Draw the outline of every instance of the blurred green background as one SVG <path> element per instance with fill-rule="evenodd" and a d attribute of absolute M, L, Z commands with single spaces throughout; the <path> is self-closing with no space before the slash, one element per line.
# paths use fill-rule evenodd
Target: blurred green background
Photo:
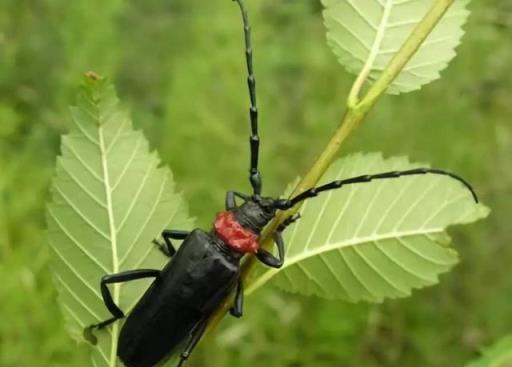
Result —
<path fill-rule="evenodd" d="M 226 188 L 247 191 L 248 136 L 247 101 L 240 18 L 235 4 L 228 0 L 0 0 L 0 292 L 0 367 L 90 366 L 85 348 L 68 339 L 59 310 L 48 264 L 48 248 L 44 233 L 44 206 L 60 139 L 70 120 L 68 109 L 84 72 L 92 70 L 112 78 L 124 102 L 131 107 L 134 119 L 172 170 L 200 225 L 209 227 L 213 213 L 221 208 Z M 284 294 L 270 287 L 249 298 L 243 322 L 226 318 L 217 333 L 205 339 L 189 366 L 330 366 L 462 366 L 478 353 L 479 348 L 512 331 L 512 298 L 510 214 L 512 209 L 512 6 L 509 0 L 482 0 L 471 3 L 472 15 L 458 56 L 440 80 L 412 94 L 385 97 L 343 151 L 382 151 L 386 155 L 409 155 L 413 160 L 430 162 L 436 167 L 450 169 L 469 179 L 493 213 L 487 221 L 452 231 L 463 262 L 442 278 L 439 286 L 415 292 L 412 298 L 375 305 L 334 302 Z M 267 194 L 278 195 L 288 183 L 307 169 L 338 124 L 353 77 L 345 73 L 326 45 L 319 0 L 247 1 L 252 21 L 261 119 L 262 166 Z"/>

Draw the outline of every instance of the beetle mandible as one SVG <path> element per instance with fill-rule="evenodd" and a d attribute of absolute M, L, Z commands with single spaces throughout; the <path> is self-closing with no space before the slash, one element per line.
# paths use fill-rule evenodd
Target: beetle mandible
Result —
<path fill-rule="evenodd" d="M 243 21 L 250 105 L 249 114 L 251 131 L 250 140 L 250 171 L 249 178 L 253 193 L 248 195 L 232 191 L 227 192 L 225 200 L 225 211 L 217 214 L 212 230 L 208 232 L 197 228 L 192 231 L 166 230 L 162 232 L 163 243 L 153 241 L 170 260 L 162 270 L 150 269 L 139 269 L 104 276 L 100 284 L 103 301 L 113 317 L 85 329 L 87 339 L 94 339 L 93 330 L 103 328 L 124 317 L 124 313 L 113 301 L 108 285 L 146 278 L 154 278 L 153 282 L 129 314 L 122 327 L 119 337 L 117 354 L 127 367 L 150 367 L 169 358 L 184 341 L 185 346 L 180 356 L 179 367 L 186 361 L 205 331 L 209 317 L 224 301 L 232 289 L 236 287 L 235 301 L 229 313 L 236 317 L 241 317 L 243 312 L 243 285 L 240 278 L 240 261 L 245 254 L 254 254 L 260 262 L 269 267 L 280 268 L 285 260 L 285 248 L 282 233 L 287 226 L 297 220 L 297 216 L 287 218 L 277 229 L 273 236 L 277 251 L 277 257 L 260 247 L 259 237 L 263 228 L 275 217 L 277 210 L 287 210 L 304 200 L 314 197 L 322 192 L 339 188 L 343 186 L 403 176 L 430 174 L 445 175 L 462 182 L 471 192 L 474 199 L 478 202 L 477 196 L 471 186 L 462 178 L 452 173 L 437 169 L 421 168 L 354 177 L 331 182 L 315 188 L 311 188 L 290 199 L 275 199 L 261 195 L 262 181 L 258 166 L 259 155 L 258 112 L 256 101 L 256 86 L 252 57 L 251 32 L 246 9 L 242 0 L 233 0 L 239 5 Z M 182 245 L 176 251 L 171 240 L 183 240 Z M 236 197 L 244 201 L 237 207 Z"/>

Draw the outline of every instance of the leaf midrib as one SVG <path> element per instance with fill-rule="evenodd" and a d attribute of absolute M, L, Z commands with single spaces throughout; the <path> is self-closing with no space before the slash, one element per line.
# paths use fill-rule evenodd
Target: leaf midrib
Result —
<path fill-rule="evenodd" d="M 360 245 L 366 243 L 371 243 L 376 241 L 380 241 L 399 238 L 403 238 L 426 235 L 439 234 L 443 232 L 444 228 L 433 228 L 428 230 L 422 229 L 411 231 L 390 232 L 383 235 L 379 235 L 374 233 L 368 236 L 354 238 L 344 241 L 329 243 L 324 245 L 298 254 L 288 258 L 287 259 L 284 266 L 279 269 L 270 269 L 265 272 L 251 284 L 248 285 L 245 293 L 250 294 L 267 282 L 274 276 L 295 264 L 312 257 L 320 255 L 323 253 L 341 249 L 346 247 Z"/>
<path fill-rule="evenodd" d="M 112 273 L 119 273 L 119 264 L 117 244 L 117 230 L 115 225 L 112 200 L 112 192 L 108 168 L 107 151 L 104 138 L 102 122 L 100 117 L 98 117 L 98 132 L 101 160 L 104 178 L 104 184 L 106 199 L 107 212 L 109 224 L 110 237 L 112 252 Z M 115 367 L 117 359 L 117 345 L 118 323 L 114 323 L 112 329 L 112 338 L 109 362 L 109 367 Z M 120 292 L 120 284 L 115 283 L 113 287 L 114 289 L 113 299 L 115 304 L 119 304 Z"/>
<path fill-rule="evenodd" d="M 389 21 L 390 14 L 393 7 L 393 0 L 386 0 L 385 4 L 383 5 L 379 3 L 383 7 L 383 11 L 382 18 L 379 25 L 376 30 L 375 38 L 372 46 L 367 60 L 358 78 L 359 83 L 366 81 L 370 73 L 374 69 L 374 65 L 380 52 L 386 31 Z"/>

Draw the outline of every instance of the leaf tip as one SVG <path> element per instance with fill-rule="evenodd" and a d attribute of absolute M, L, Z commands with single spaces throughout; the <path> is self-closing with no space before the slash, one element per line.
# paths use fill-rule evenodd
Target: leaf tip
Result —
<path fill-rule="evenodd" d="M 93 104 L 97 104 L 101 101 L 105 99 L 109 91 L 109 89 L 113 89 L 113 87 L 109 82 L 108 78 L 104 77 L 93 71 L 89 71 L 84 74 L 84 81 L 81 88 L 82 90 L 82 95 L 86 98 Z M 79 94 L 79 98 L 82 97 Z"/>
<path fill-rule="evenodd" d="M 84 74 L 84 86 L 88 89 L 92 91 L 96 91 L 96 92 L 101 90 L 107 79 L 93 71 L 89 71 L 85 73 Z"/>
<path fill-rule="evenodd" d="M 94 82 L 99 81 L 105 79 L 94 71 L 89 71 L 85 73 L 84 74 L 84 75 L 87 81 L 90 81 Z"/>
<path fill-rule="evenodd" d="M 479 218 L 483 219 L 489 216 L 491 212 L 491 209 L 483 204 L 479 202 L 477 211 Z"/>

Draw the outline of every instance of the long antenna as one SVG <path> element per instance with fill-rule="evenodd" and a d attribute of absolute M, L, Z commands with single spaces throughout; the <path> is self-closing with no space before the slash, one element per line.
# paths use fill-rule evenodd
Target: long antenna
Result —
<path fill-rule="evenodd" d="M 245 51 L 248 74 L 247 82 L 248 84 L 250 100 L 250 123 L 251 127 L 250 146 L 250 174 L 249 178 L 252 186 L 254 195 L 260 195 L 261 193 L 262 182 L 260 173 L 258 169 L 259 151 L 259 146 L 260 140 L 258 134 L 258 112 L 256 100 L 256 84 L 253 66 L 253 53 L 251 39 L 251 30 L 246 9 L 242 0 L 232 0 L 237 2 L 241 11 L 243 22 L 245 41 Z"/>
<path fill-rule="evenodd" d="M 278 209 L 286 210 L 290 208 L 302 201 L 316 196 L 321 192 L 340 188 L 347 185 L 369 182 L 375 180 L 396 178 L 404 176 L 431 174 L 442 175 L 450 177 L 462 183 L 471 193 L 476 203 L 480 202 L 479 201 L 476 193 L 470 184 L 463 178 L 453 173 L 437 169 L 423 168 L 417 168 L 415 169 L 400 171 L 393 171 L 370 175 L 364 175 L 346 179 L 333 181 L 318 187 L 309 189 L 296 196 L 289 200 L 278 200 L 275 205 Z"/>

